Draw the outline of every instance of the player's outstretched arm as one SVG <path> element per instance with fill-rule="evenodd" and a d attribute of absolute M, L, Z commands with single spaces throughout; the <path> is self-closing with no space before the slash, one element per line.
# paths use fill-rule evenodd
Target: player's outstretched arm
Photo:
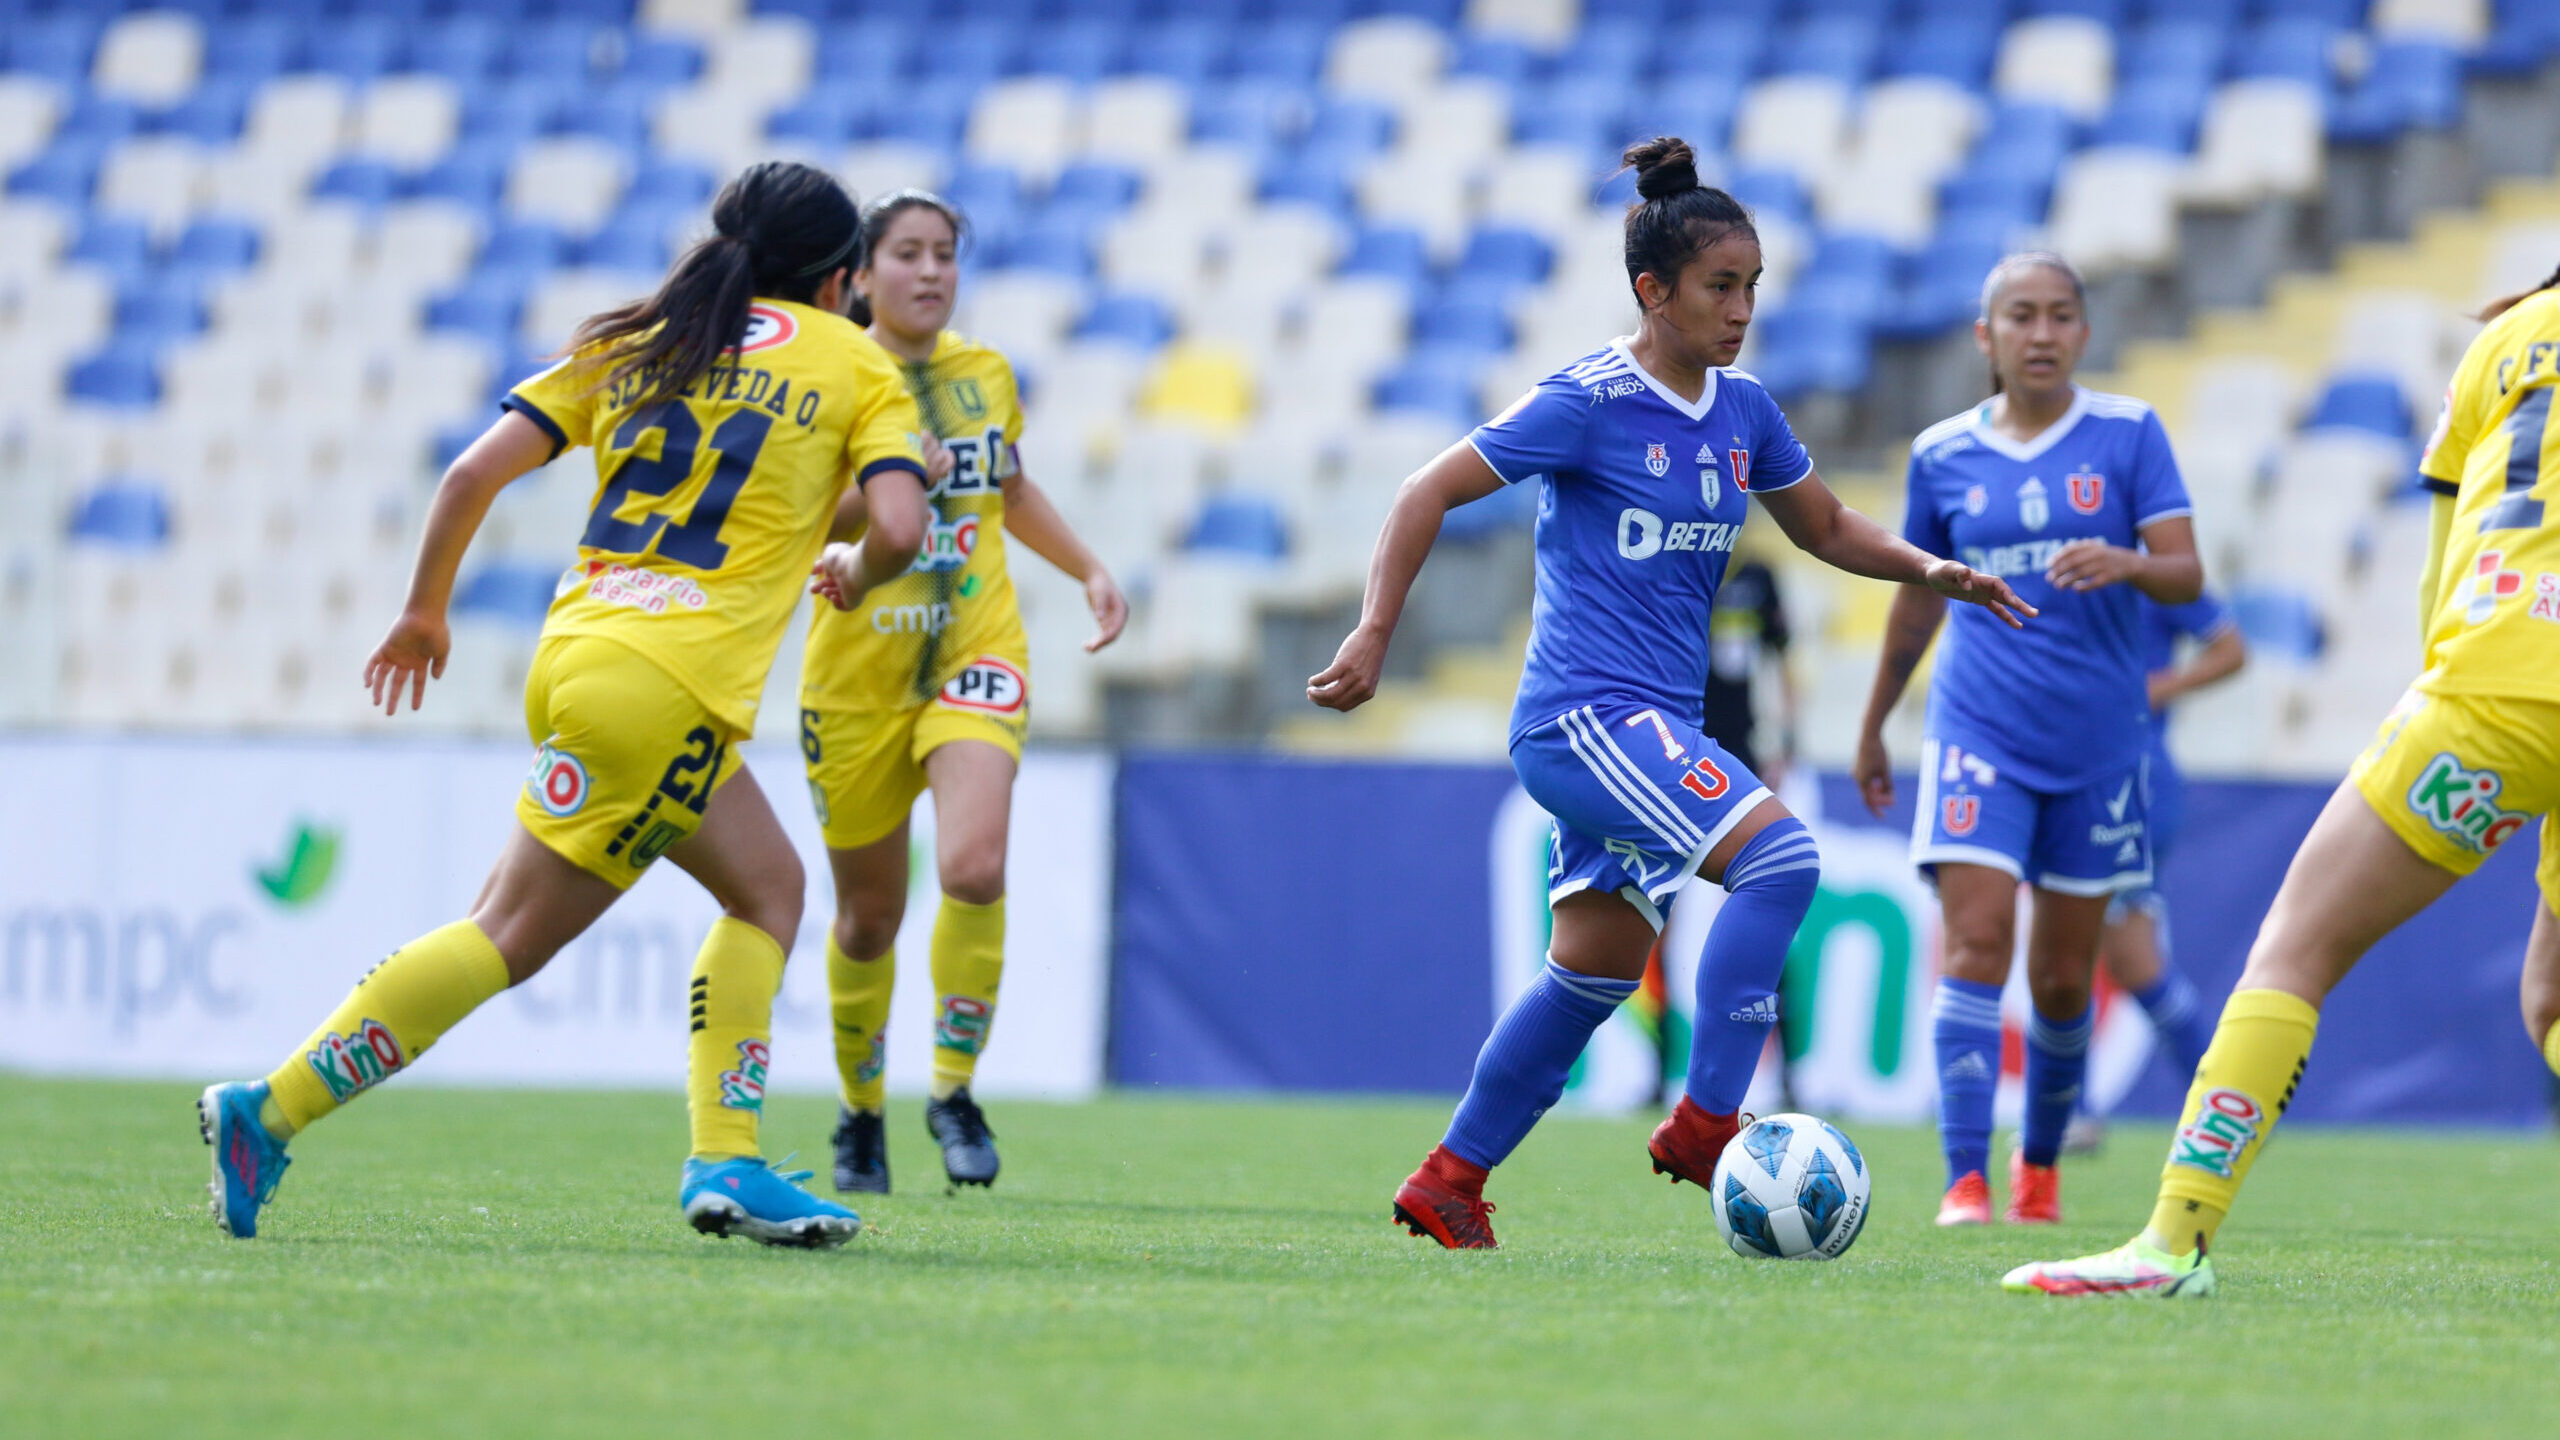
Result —
<path fill-rule="evenodd" d="M 2140 530 L 2141 549 L 2114 546 L 2096 538 L 2074 541 L 2058 551 L 2048 566 L 2047 579 L 2058 589 L 2080 593 L 2124 582 L 2160 604 L 2188 604 L 2202 594 L 2203 574 L 2195 545 L 2192 521 L 2182 515 L 2157 520 Z"/>
<path fill-rule="evenodd" d="M 1941 596 L 1983 606 L 2015 628 L 2038 613 L 1997 577 L 1977 572 L 1959 562 L 1934 557 L 1840 502 L 1816 474 L 1809 472 L 1791 486 L 1755 495 L 1798 548 L 1830 565 L 1853 574 L 1910 585 L 1923 585 Z"/>
<path fill-rule="evenodd" d="M 863 501 L 867 509 L 867 527 L 856 541 L 828 543 L 813 568 L 810 590 L 840 610 L 849 610 L 868 590 L 906 573 L 923 547 L 933 512 L 922 480 L 906 470 L 884 470 L 866 483 Z"/>
<path fill-rule="evenodd" d="M 1098 629 L 1083 647 L 1090 654 L 1112 643 L 1121 634 L 1128 616 L 1128 603 L 1111 575 L 1038 485 L 1026 474 L 1018 471 L 1004 482 L 1005 528 L 1039 556 L 1081 584 Z"/>
<path fill-rule="evenodd" d="M 1403 482 L 1374 549 L 1359 623 L 1339 648 L 1332 665 L 1308 681 L 1307 696 L 1317 705 L 1346 712 L 1375 695 L 1389 643 L 1412 585 L 1435 541 L 1448 510 L 1494 493 L 1504 482 L 1472 445 L 1462 439 Z"/>
<path fill-rule="evenodd" d="M 1890 759 L 1882 737 L 1885 720 L 1904 695 L 1910 679 L 1925 656 L 1944 615 L 1946 598 L 1933 589 L 1907 585 L 1896 591 L 1889 612 L 1875 677 L 1863 716 L 1851 775 L 1865 804 L 1880 818 L 1893 807 L 1895 795 Z"/>
<path fill-rule="evenodd" d="M 433 497 L 401 614 L 368 659 L 363 678 L 375 704 L 395 715 L 405 687 L 412 711 L 421 707 L 426 680 L 442 676 L 451 645 L 447 613 L 460 563 L 496 495 L 509 483 L 548 462 L 555 452 L 554 438 L 520 412 L 509 410 L 450 465 Z"/>

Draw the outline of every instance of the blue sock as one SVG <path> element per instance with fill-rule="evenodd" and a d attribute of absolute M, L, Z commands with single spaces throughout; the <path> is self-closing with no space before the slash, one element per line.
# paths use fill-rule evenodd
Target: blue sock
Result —
<path fill-rule="evenodd" d="M 2068 1121 L 2081 1096 L 2095 1007 L 2085 1004 L 2075 1017 L 2055 1021 L 2031 1009 L 2025 1064 L 2025 1110 L 2020 1149 L 2027 1164 L 2050 1167 L 2057 1161 Z"/>
<path fill-rule="evenodd" d="M 2175 1063 L 2182 1078 L 2192 1076 L 2212 1038 L 2216 1017 L 2208 1011 L 2198 991 L 2175 966 L 2164 959 L 2163 968 L 2153 986 L 2134 994 Z"/>
<path fill-rule="evenodd" d="M 1723 882 L 1730 895 L 1714 919 L 1697 969 L 1693 1036 L 1685 1092 L 1696 1105 L 1715 1115 L 1733 1114 L 1742 1103 L 1778 1015 L 1775 993 L 1790 947 L 1812 903 L 1819 881 L 1820 859 L 1815 840 L 1801 821 L 1790 816 L 1763 829 L 1729 862 Z"/>
<path fill-rule="evenodd" d="M 2000 987 L 1942 976 L 1933 1000 L 1932 1025 L 1940 1090 L 1939 1118 L 1949 1186 L 1968 1173 L 1986 1172 L 2000 1057 Z"/>
<path fill-rule="evenodd" d="M 1549 960 L 1541 974 L 1500 1019 L 1477 1058 L 1471 1083 L 1451 1122 L 1443 1144 L 1463 1159 L 1488 1169 L 1502 1163 L 1561 1094 L 1569 1074 L 1597 1027 L 1638 988 L 1637 980 L 1618 981 L 1568 971 Z"/>

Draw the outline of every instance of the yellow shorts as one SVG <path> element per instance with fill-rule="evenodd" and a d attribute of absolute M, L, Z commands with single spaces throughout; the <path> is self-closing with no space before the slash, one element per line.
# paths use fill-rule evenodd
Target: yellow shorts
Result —
<path fill-rule="evenodd" d="M 738 770 L 728 753 L 733 734 L 680 682 L 639 653 L 602 637 L 573 635 L 546 638 L 538 647 L 528 678 L 525 697 L 528 731 L 539 747 L 516 809 L 526 829 L 552 851 L 618 887 L 627 888 L 666 850 L 698 830 L 712 794 Z"/>
<path fill-rule="evenodd" d="M 2437 695 L 2411 690 L 2385 719 L 2373 743 L 2357 759 L 2348 776 L 2381 819 L 2425 860 L 2458 875 L 2468 875 L 2532 821 L 2560 809 L 2560 703 L 2459 694 Z M 2560 909 L 2560 857 L 2554 857 L 2550 827 L 2546 824 L 2537 875 L 2546 903 Z"/>
<path fill-rule="evenodd" d="M 906 821 L 927 784 L 924 762 L 933 751 L 955 740 L 980 740 L 997 746 L 1019 762 L 1028 712 L 1027 662 L 1024 656 L 988 654 L 977 658 L 926 705 L 893 711 L 802 708 L 800 737 L 812 798 L 829 849 L 855 849 L 888 837 Z"/>

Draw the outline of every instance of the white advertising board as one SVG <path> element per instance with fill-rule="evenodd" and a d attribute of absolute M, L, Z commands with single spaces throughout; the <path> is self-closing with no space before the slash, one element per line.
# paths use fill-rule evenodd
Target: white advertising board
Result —
<path fill-rule="evenodd" d="M 509 828 L 531 749 L 500 743 L 214 740 L 0 735 L 0 875 L 0 1068 L 67 1074 L 224 1078 L 263 1075 L 316 1025 L 372 964 L 401 943 L 466 913 Z M 539 976 L 493 1001 L 444 1038 L 402 1082 L 677 1087 L 683 1075 L 686 976 L 716 907 L 692 879 L 662 863 Z M 1016 784 L 1007 966 L 994 1036 L 978 1072 L 981 1094 L 1068 1098 L 1090 1094 L 1102 1083 L 1113 766 L 1107 755 L 1034 752 Z M 799 847 L 810 878 L 804 920 L 775 1010 L 774 1087 L 823 1092 L 835 1088 L 823 947 L 833 901 L 826 860 L 794 750 L 750 744 L 743 751 Z M 932 1006 L 927 947 L 936 905 L 929 798 L 916 810 L 916 873 L 903 931 L 888 1058 L 892 1089 L 921 1091 L 928 1077 Z"/>

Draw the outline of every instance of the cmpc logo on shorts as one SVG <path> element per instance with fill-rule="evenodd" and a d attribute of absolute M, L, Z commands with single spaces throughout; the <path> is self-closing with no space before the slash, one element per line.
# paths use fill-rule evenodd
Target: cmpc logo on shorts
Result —
<path fill-rule="evenodd" d="M 564 818 L 575 815 L 583 808 L 589 793 L 589 779 L 582 763 L 573 755 L 547 741 L 537 752 L 526 785 L 527 794 L 551 817 Z"/>

